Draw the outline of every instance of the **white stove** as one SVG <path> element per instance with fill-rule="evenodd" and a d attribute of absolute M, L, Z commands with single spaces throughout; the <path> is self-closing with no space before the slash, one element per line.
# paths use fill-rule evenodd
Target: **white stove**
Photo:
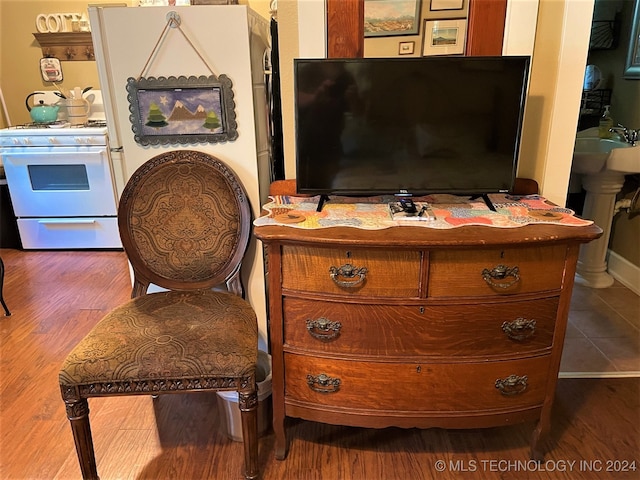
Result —
<path fill-rule="evenodd" d="M 0 130 L 0 147 L 41 146 L 39 147 L 54 146 L 95 145 L 108 145 L 106 122 L 102 121 L 93 121 L 84 125 L 71 125 L 66 122 L 57 122 L 53 124 L 27 124 L 10 127 Z"/>
<path fill-rule="evenodd" d="M 85 124 L 71 124 L 65 120 L 58 120 L 54 122 L 46 123 L 36 123 L 34 122 L 8 127 L 7 130 L 47 130 L 70 129 L 82 129 L 106 127 L 106 120 L 102 119 L 97 119 L 89 119 Z"/>
<path fill-rule="evenodd" d="M 106 123 L 96 107 L 98 114 L 93 116 L 83 125 L 73 125 L 63 120 L 49 124 L 30 124 L 15 126 L 0 130 L 0 159 L 3 165 L 23 247 L 27 249 L 58 249 L 121 248 L 117 224 L 117 196 L 110 153 Z M 99 92 L 93 92 L 93 102 L 99 97 Z"/>

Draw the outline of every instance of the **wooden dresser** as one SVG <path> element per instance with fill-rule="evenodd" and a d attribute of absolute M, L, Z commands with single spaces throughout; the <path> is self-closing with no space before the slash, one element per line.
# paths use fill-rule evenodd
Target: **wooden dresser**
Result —
<path fill-rule="evenodd" d="M 309 230 L 280 226 L 258 226 L 253 231 L 267 248 L 270 344 L 273 364 L 272 385 L 276 458 L 285 459 L 288 447 L 285 429 L 286 416 L 333 424 L 380 428 L 390 426 L 408 427 L 481 428 L 538 420 L 531 442 L 532 458 L 542 458 L 540 439 L 549 431 L 551 409 L 557 381 L 579 246 L 602 235 L 596 225 L 577 227 L 538 224 L 508 229 L 472 226 L 443 230 L 407 226 L 375 231 L 344 227 Z"/>

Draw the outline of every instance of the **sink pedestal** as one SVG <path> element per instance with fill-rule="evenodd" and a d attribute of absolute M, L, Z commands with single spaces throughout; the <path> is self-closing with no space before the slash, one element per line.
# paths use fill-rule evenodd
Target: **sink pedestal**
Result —
<path fill-rule="evenodd" d="M 611 286 L 615 280 L 607 272 L 606 258 L 610 235 L 616 196 L 621 190 L 625 180 L 624 174 L 619 172 L 606 170 L 596 174 L 583 176 L 582 184 L 586 192 L 585 202 L 582 217 L 591 220 L 603 230 L 603 235 L 598 239 L 587 244 L 581 246 L 577 268 L 578 275 L 575 281 L 583 285 L 595 288 L 605 288 Z"/>

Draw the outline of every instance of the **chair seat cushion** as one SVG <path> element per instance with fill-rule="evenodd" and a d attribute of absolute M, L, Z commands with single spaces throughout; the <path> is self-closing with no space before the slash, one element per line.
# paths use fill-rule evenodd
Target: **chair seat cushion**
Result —
<path fill-rule="evenodd" d="M 167 292 L 148 294 L 134 299 L 108 313 L 73 350 L 64 362 L 59 375 L 60 385 L 64 387 L 99 383 L 103 384 L 168 380 L 241 377 L 251 372 L 257 361 L 257 323 L 255 313 L 248 302 L 230 293 L 207 290 L 195 292 Z"/>

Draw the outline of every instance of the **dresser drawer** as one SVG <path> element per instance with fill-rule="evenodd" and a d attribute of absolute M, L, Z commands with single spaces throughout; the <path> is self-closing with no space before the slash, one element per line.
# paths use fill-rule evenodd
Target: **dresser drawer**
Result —
<path fill-rule="evenodd" d="M 321 353 L 360 355 L 423 356 L 439 357 L 456 356 L 497 356 L 501 357 L 528 354 L 551 348 L 558 301 L 557 297 L 527 301 L 438 306 L 407 306 L 329 302 L 284 297 L 284 347 Z"/>
<path fill-rule="evenodd" d="M 366 362 L 348 361 L 290 354 L 285 354 L 285 401 L 315 405 L 325 409 L 333 407 L 350 409 L 391 410 L 398 412 L 477 412 L 485 410 L 500 410 L 519 409 L 537 406 L 543 403 L 546 389 L 550 355 L 519 360 L 491 362 L 450 364 Z"/>
<path fill-rule="evenodd" d="M 284 245 L 282 249 L 282 289 L 353 296 L 418 297 L 420 289 L 420 267 L 421 253 L 417 251 L 399 251 L 368 249 L 335 249 Z"/>
<path fill-rule="evenodd" d="M 446 297 L 504 295 L 560 289 L 562 284 L 566 246 L 559 245 L 553 246 L 510 249 L 458 250 L 434 250 L 430 255 L 428 297 Z"/>

